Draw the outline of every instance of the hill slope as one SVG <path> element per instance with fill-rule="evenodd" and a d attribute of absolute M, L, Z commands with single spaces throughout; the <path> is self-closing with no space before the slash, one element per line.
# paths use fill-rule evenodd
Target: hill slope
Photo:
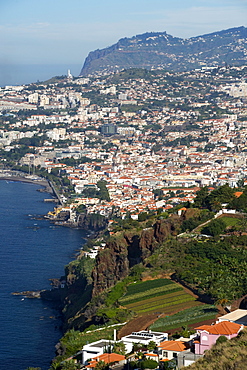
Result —
<path fill-rule="evenodd" d="M 80 74 L 82 76 L 103 72 L 108 73 L 129 68 L 143 68 L 147 69 L 156 68 L 164 68 L 170 70 L 178 71 L 189 70 L 204 66 L 214 66 L 227 64 L 236 65 L 242 65 L 247 63 L 247 28 L 243 27 L 239 27 L 187 39 L 178 38 L 167 34 L 166 32 L 156 32 L 146 33 L 129 38 L 122 38 L 115 44 L 101 50 L 97 50 L 90 52 L 86 59 Z"/>

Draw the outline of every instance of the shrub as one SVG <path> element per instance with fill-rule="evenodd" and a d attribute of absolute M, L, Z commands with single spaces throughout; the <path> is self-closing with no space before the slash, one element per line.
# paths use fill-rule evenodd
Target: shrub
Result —
<path fill-rule="evenodd" d="M 228 341 L 227 337 L 226 337 L 223 335 L 221 335 L 221 337 L 220 335 L 216 341 L 216 344 L 220 344 Z"/>
<path fill-rule="evenodd" d="M 214 219 L 216 220 L 212 220 L 204 229 L 203 227 L 202 233 L 205 234 L 209 235 L 214 236 L 220 235 L 224 230 L 226 226 L 225 222 L 223 220 L 219 219 Z"/>
<path fill-rule="evenodd" d="M 158 362 L 155 362 L 157 361 L 151 359 L 147 359 L 147 360 L 140 361 L 139 366 L 142 369 L 156 369 L 158 366 Z"/>

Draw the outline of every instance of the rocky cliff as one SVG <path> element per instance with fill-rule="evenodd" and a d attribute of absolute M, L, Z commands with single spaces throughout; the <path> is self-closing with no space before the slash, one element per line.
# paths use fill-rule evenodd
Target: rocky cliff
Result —
<path fill-rule="evenodd" d="M 152 227 L 142 229 L 133 229 L 117 232 L 111 236 L 104 249 L 100 251 L 95 260 L 80 258 L 70 263 L 66 268 L 66 276 L 67 288 L 60 298 L 64 303 L 63 315 L 65 324 L 64 327 L 66 330 L 73 327 L 78 329 L 82 329 L 93 323 L 97 324 L 99 319 L 98 314 L 100 307 L 104 306 L 107 293 L 116 283 L 122 280 L 130 274 L 130 268 L 142 262 L 145 267 L 145 261 L 155 250 L 164 241 L 172 235 L 176 235 L 183 219 L 174 214 L 167 219 L 157 220 Z"/>
<path fill-rule="evenodd" d="M 114 285 L 117 281 L 121 280 L 127 276 L 131 267 L 141 262 L 145 262 L 145 259 L 151 255 L 157 246 L 163 242 L 169 236 L 176 233 L 178 227 L 181 223 L 181 220 L 178 216 L 174 215 L 166 220 L 157 220 L 153 227 L 143 229 L 140 233 L 128 232 L 117 233 L 107 244 L 104 250 L 99 253 L 97 257 L 95 267 L 93 271 L 93 296 L 96 296 Z"/>
<path fill-rule="evenodd" d="M 243 27 L 239 27 L 187 39 L 178 38 L 169 35 L 165 32 L 156 32 L 146 33 L 129 38 L 122 38 L 115 44 L 107 48 L 90 52 L 83 65 L 80 75 L 83 76 L 98 74 L 99 72 L 109 73 L 130 68 L 143 68 L 147 69 L 156 68 L 164 68 L 170 70 L 179 71 L 190 70 L 204 66 L 215 66 L 228 64 L 233 65 L 244 65 L 247 61 L 247 28 Z"/>

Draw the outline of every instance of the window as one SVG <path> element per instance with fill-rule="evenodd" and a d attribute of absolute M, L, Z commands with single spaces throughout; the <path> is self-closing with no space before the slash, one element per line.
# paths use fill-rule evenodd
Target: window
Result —
<path fill-rule="evenodd" d="M 164 351 L 163 352 L 163 357 L 168 358 L 168 352 Z"/>
<path fill-rule="evenodd" d="M 177 358 L 177 353 L 174 352 L 173 354 L 173 358 Z"/>

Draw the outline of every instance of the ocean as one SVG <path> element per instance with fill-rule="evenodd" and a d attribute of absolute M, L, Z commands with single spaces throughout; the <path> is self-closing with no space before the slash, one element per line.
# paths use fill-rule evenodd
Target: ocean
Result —
<path fill-rule="evenodd" d="M 81 70 L 82 66 L 81 64 L 63 64 L 59 65 L 53 64 L 36 64 L 32 65 L 14 64 L 4 64 L 0 63 L 0 87 L 2 87 L 14 85 L 14 86 L 19 85 L 27 84 L 45 81 L 55 76 L 67 75 L 68 70 L 69 68 L 73 76 L 78 77 Z"/>
<path fill-rule="evenodd" d="M 49 194 L 38 192 L 38 185 L 19 182 L 4 181 L 0 180 L 0 187 L 0 273 L 0 323 L 1 327 L 0 344 L 0 370 L 24 370 L 30 366 L 39 367 L 43 370 L 48 370 L 51 360 L 55 355 L 55 345 L 62 336 L 61 328 L 61 319 L 58 312 L 50 302 L 46 302 L 39 299 L 29 299 L 14 295 L 10 293 L 31 290 L 50 289 L 50 278 L 58 278 L 64 274 L 64 266 L 74 259 L 76 252 L 85 242 L 85 231 L 55 226 L 47 220 L 34 218 L 37 216 L 45 214 L 54 207 L 54 203 L 44 203 L 44 198 L 50 198 Z"/>

